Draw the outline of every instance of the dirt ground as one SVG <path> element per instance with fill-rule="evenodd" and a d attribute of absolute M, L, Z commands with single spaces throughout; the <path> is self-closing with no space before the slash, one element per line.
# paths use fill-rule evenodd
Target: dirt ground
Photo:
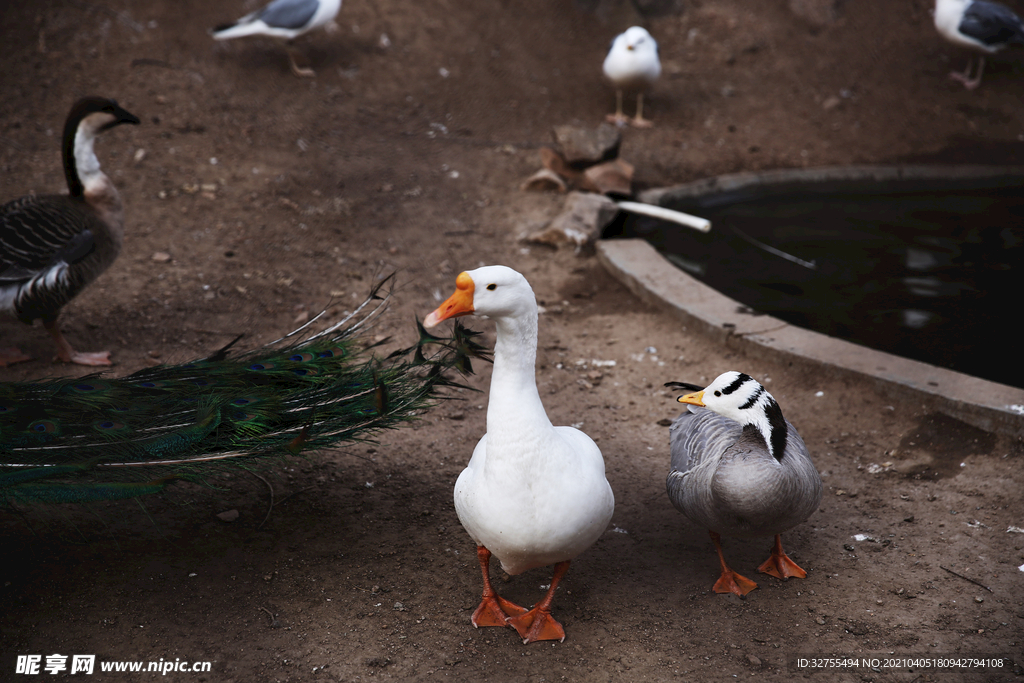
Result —
<path fill-rule="evenodd" d="M 917 403 L 895 403 L 873 385 L 812 373 L 717 346 L 635 299 L 589 255 L 525 245 L 519 238 L 558 213 L 562 196 L 520 192 L 555 124 L 596 125 L 615 103 L 599 69 L 611 37 L 631 24 L 644 23 L 660 43 L 665 73 L 648 100 L 653 130 L 625 129 L 621 155 L 637 166 L 636 186 L 666 185 L 727 172 L 784 167 L 918 161 L 1021 163 L 1024 159 L 1023 54 L 990 59 L 982 88 L 970 93 L 946 77 L 967 55 L 936 37 L 927 0 L 617 2 L 613 0 L 345 0 L 334 35 L 318 31 L 298 43 L 318 77 L 295 79 L 279 46 L 262 38 L 215 45 L 205 29 L 254 8 L 255 3 L 139 0 L 45 0 L 0 6 L 0 200 L 63 188 L 58 139 L 69 105 L 85 93 L 111 96 L 143 120 L 104 135 L 96 150 L 127 204 L 127 244 L 115 266 L 64 311 L 63 329 L 82 350 L 111 349 L 118 373 L 201 356 L 244 332 L 249 345 L 275 338 L 330 302 L 335 315 L 366 292 L 375 276 L 397 269 L 401 286 L 380 333 L 411 342 L 413 323 L 451 292 L 457 272 L 493 262 L 512 266 L 528 276 L 543 307 L 537 381 L 555 424 L 581 424 L 603 449 L 617 502 L 612 528 L 572 566 L 554 604 L 568 639 L 524 647 L 511 629 L 473 629 L 468 619 L 481 594 L 474 547 L 453 513 L 452 486 L 483 430 L 489 367 L 478 365 L 475 388 L 372 444 L 315 454 L 265 471 L 277 504 L 263 481 L 245 472 L 220 479 L 220 492 L 182 488 L 141 501 L 3 512 L 0 575 L 0 680 L 34 680 L 11 673 L 18 654 L 97 654 L 100 660 L 211 661 L 211 673 L 168 673 L 166 679 L 227 682 L 400 680 L 587 681 L 695 680 L 994 681 L 1020 677 L 1024 648 L 1024 534 L 1024 476 L 1020 441 L 975 429 Z M 664 381 L 706 382 L 728 368 L 746 371 L 765 382 L 809 445 L 827 488 L 820 511 L 785 537 L 787 550 L 810 576 L 785 582 L 754 574 L 770 543 L 725 540 L 731 564 L 760 583 L 745 600 L 711 592 L 718 565 L 708 535 L 674 511 L 665 493 L 668 421 L 678 412 Z M 797 667 L 797 656 L 1002 656 L 1017 662 L 999 671 L 867 668 L 824 671 Z M 4 319 L 0 336 L 38 359 L 0 371 L 3 381 L 77 371 L 52 364 L 45 331 Z M 520 605 L 538 601 L 551 574 L 538 568 L 500 585 Z M 154 680 L 154 674 L 96 674 L 95 680 Z M 241 515 L 230 524 L 215 515 L 233 508 Z"/>

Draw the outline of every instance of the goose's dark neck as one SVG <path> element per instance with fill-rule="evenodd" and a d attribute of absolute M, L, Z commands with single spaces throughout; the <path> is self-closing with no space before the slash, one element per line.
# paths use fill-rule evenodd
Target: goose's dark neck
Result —
<path fill-rule="evenodd" d="M 756 435 L 766 446 L 770 453 L 777 461 L 781 461 L 785 452 L 788 436 L 788 425 L 777 402 L 770 395 L 762 407 L 764 418 L 746 423 L 743 428 L 745 433 Z"/>

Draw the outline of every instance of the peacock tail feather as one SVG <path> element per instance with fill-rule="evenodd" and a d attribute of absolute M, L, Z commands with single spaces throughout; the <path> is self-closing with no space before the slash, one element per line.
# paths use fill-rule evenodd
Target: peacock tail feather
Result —
<path fill-rule="evenodd" d="M 387 279 L 352 313 L 317 334 L 306 332 L 323 313 L 288 335 L 256 350 L 235 354 L 230 349 L 238 339 L 207 358 L 179 365 L 159 365 L 118 379 L 100 375 L 0 384 L 0 504 L 78 502 L 127 498 L 158 492 L 177 479 L 198 481 L 219 467 L 246 467 L 270 457 L 282 457 L 367 439 L 380 430 L 398 427 L 448 395 L 441 388 L 463 386 L 447 376 L 450 369 L 471 373 L 470 355 L 488 359 L 485 349 L 474 341 L 475 333 L 457 324 L 450 339 L 428 334 L 418 322 L 418 343 L 379 359 L 372 351 L 387 340 L 367 345 L 365 333 L 386 307 L 391 295 Z"/>

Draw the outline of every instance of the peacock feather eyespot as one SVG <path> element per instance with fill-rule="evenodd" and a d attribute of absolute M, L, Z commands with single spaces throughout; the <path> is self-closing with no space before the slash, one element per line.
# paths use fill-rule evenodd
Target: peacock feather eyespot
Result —
<path fill-rule="evenodd" d="M 69 385 L 69 389 L 76 393 L 85 394 L 107 390 L 112 386 L 108 383 L 104 382 L 80 382 Z"/>
<path fill-rule="evenodd" d="M 297 368 L 292 371 L 295 375 L 313 377 L 320 374 L 318 370 L 314 368 Z"/>
<path fill-rule="evenodd" d="M 232 404 L 240 406 L 249 404 L 251 401 L 251 399 L 245 398 L 237 398 L 232 401 Z"/>
<path fill-rule="evenodd" d="M 58 430 L 58 426 L 53 420 L 37 420 L 28 425 L 28 431 L 29 431 L 41 434 L 55 434 Z"/>
<path fill-rule="evenodd" d="M 252 364 L 248 366 L 248 369 L 256 371 L 260 371 L 274 369 L 275 365 L 274 363 L 266 362 L 261 363 L 257 362 Z"/>
<path fill-rule="evenodd" d="M 136 385 L 141 388 L 162 388 L 166 386 L 166 383 L 161 381 L 144 381 L 146 382 L 141 382 Z"/>
<path fill-rule="evenodd" d="M 243 412 L 244 411 L 235 411 L 231 417 L 234 421 L 239 422 L 249 421 L 256 418 L 256 414 Z"/>
<path fill-rule="evenodd" d="M 295 354 L 289 357 L 289 360 L 299 362 L 306 362 L 310 361 L 314 359 L 314 355 L 311 353 L 304 352 Z"/>
<path fill-rule="evenodd" d="M 337 347 L 317 352 L 317 356 L 320 358 L 327 358 L 336 357 L 341 358 L 345 356 L 345 352 L 343 348 Z"/>
<path fill-rule="evenodd" d="M 106 421 L 101 421 L 94 424 L 95 428 L 102 431 L 115 430 L 123 429 L 126 425 L 124 423 L 113 421 L 108 420 Z"/>

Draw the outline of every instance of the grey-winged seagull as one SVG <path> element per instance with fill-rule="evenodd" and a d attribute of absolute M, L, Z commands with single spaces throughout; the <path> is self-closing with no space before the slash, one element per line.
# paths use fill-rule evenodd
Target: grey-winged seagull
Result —
<path fill-rule="evenodd" d="M 333 21 L 340 9 L 343 0 L 274 0 L 270 4 L 231 23 L 220 25 L 210 31 L 216 40 L 224 40 L 253 35 L 264 35 L 290 41 L 320 26 L 333 26 Z M 315 76 L 313 69 L 299 67 L 296 63 L 293 54 L 286 44 L 292 70 L 297 76 Z"/>
<path fill-rule="evenodd" d="M 981 52 L 976 74 L 972 79 L 970 75 L 972 58 L 968 60 L 967 68 L 962 72 L 951 72 L 950 77 L 961 82 L 966 88 L 974 90 L 980 84 L 985 63 L 985 54 L 992 54 L 1012 44 L 1024 44 L 1024 24 L 1019 16 L 1003 5 L 985 0 L 936 0 L 934 20 L 937 31 L 951 43 Z"/>

